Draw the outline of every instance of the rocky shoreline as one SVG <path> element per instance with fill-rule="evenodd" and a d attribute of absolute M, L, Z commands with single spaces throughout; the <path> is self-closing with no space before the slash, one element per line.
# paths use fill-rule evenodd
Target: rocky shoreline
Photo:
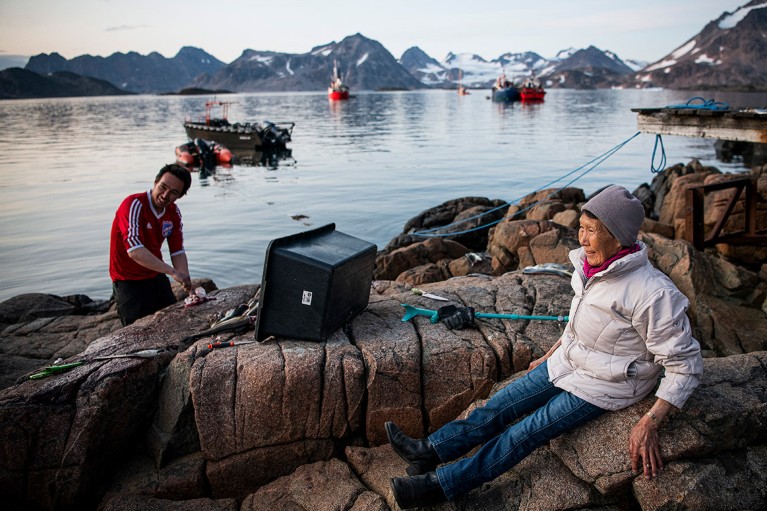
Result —
<path fill-rule="evenodd" d="M 190 309 L 177 304 L 122 329 L 109 301 L 96 303 L 83 296 L 23 295 L 0 303 L 1 332 L 0 429 L 4 438 L 0 464 L 0 480 L 11 509 L 190 510 L 396 509 L 388 479 L 404 473 L 404 464 L 387 445 L 382 423 L 393 419 L 409 434 L 417 437 L 466 412 L 514 377 L 555 342 L 564 326 L 556 321 L 480 320 L 475 328 L 453 331 L 422 317 L 403 323 L 401 303 L 434 309 L 440 305 L 410 292 L 414 285 L 480 311 L 557 316 L 567 312 L 572 294 L 568 277 L 554 273 L 527 273 L 523 269 L 545 263 L 568 264 L 566 252 L 578 246 L 575 228 L 579 205 L 587 200 L 581 189 L 544 190 L 512 206 L 496 200 L 468 197 L 443 204 L 417 215 L 377 256 L 369 307 L 322 344 L 282 339 L 211 351 L 203 349 L 212 340 L 253 340 L 253 330 L 227 332 L 189 342 L 189 334 L 208 330 L 211 318 L 252 299 L 259 292 L 256 284 L 218 290 L 212 281 L 197 281 L 216 299 Z M 699 253 L 684 241 L 685 187 L 735 178 L 694 162 L 669 168 L 635 191 L 648 213 L 640 237 L 648 246 L 652 261 L 689 297 L 691 326 L 706 355 L 704 380 L 683 410 L 675 412 L 661 430 L 662 450 L 669 467 L 654 481 L 632 474 L 625 444 L 631 427 L 651 404 L 653 397 L 556 439 L 497 480 L 440 509 L 487 510 L 546 509 L 763 509 L 767 504 L 767 259 L 767 246 L 719 246 Z M 26 376 L 59 358 L 86 362 L 70 371 L 36 381 Z M 767 167 L 751 172 L 758 192 L 758 226 L 767 226 Z M 94 361 L 96 356 L 145 349 L 161 350 L 155 358 Z M 709 226 L 727 198 L 725 193 L 711 193 L 705 206 Z M 420 236 L 413 234 L 464 220 L 449 238 Z M 470 230 L 493 221 L 491 229 Z M 737 207 L 732 222 L 743 220 Z"/>

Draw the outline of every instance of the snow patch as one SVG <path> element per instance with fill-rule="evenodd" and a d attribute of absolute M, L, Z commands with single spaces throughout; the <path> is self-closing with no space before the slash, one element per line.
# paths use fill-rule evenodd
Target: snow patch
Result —
<path fill-rule="evenodd" d="M 369 55 L 370 54 L 366 53 L 357 61 L 356 65 L 359 66 L 363 63 L 368 59 Z"/>
<path fill-rule="evenodd" d="M 443 68 L 435 64 L 431 63 L 430 63 L 424 68 L 418 70 L 426 74 L 433 73 L 437 73 L 443 71 Z"/>
<path fill-rule="evenodd" d="M 578 51 L 577 49 L 571 47 L 571 48 L 560 50 L 552 60 L 564 60 L 572 56 L 572 55 Z"/>
<path fill-rule="evenodd" d="M 753 10 L 767 7 L 767 1 L 758 5 L 747 7 L 740 7 L 733 13 L 729 13 L 720 20 L 718 25 L 720 29 L 725 30 L 733 28 L 749 14 L 749 12 Z"/>
<path fill-rule="evenodd" d="M 265 56 L 256 54 L 248 59 L 251 61 L 255 61 L 268 65 L 272 62 L 273 58 L 273 57 L 269 56 Z"/>
<path fill-rule="evenodd" d="M 695 47 L 696 43 L 695 38 L 681 47 L 674 51 L 670 56 L 674 59 L 678 59 L 691 51 Z"/>
<path fill-rule="evenodd" d="M 666 67 L 676 65 L 677 61 L 673 59 L 669 59 L 671 60 L 665 60 L 657 63 L 647 68 L 646 67 L 646 71 L 652 71 Z"/>
<path fill-rule="evenodd" d="M 288 59 L 286 65 L 286 69 L 287 71 L 290 75 L 294 75 L 294 73 L 291 68 L 290 65 L 290 59 Z"/>
<path fill-rule="evenodd" d="M 721 64 L 721 60 L 716 60 L 712 58 L 705 54 L 704 54 L 697 57 L 694 62 L 697 64 L 705 64 L 716 65 Z"/>
<path fill-rule="evenodd" d="M 326 57 L 331 53 L 333 49 L 333 45 L 328 45 L 322 47 L 316 48 L 310 53 L 313 55 L 321 55 Z"/>
<path fill-rule="evenodd" d="M 645 61 L 628 60 L 624 62 L 631 70 L 635 72 L 639 71 L 643 69 L 649 64 Z"/>

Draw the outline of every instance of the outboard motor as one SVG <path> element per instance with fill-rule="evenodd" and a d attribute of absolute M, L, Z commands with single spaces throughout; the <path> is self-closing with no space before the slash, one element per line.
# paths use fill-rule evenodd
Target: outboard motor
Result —
<path fill-rule="evenodd" d="M 214 153 L 212 149 L 208 143 L 204 139 L 196 138 L 195 143 L 199 150 L 200 164 L 202 169 L 209 171 L 214 171 L 216 164 L 216 158 Z"/>
<path fill-rule="evenodd" d="M 268 121 L 263 121 L 262 140 L 264 145 L 272 148 L 283 147 L 291 140 L 290 133 L 287 129 L 282 129 L 275 125 L 275 124 Z"/>

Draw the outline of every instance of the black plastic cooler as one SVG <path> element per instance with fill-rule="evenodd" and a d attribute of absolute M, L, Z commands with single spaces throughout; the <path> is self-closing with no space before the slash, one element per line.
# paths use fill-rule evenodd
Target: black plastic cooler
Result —
<path fill-rule="evenodd" d="M 267 248 L 263 271 L 255 337 L 258 342 L 271 335 L 314 341 L 321 341 L 354 316 L 366 308 L 368 304 L 377 247 L 373 244 L 335 230 L 335 224 L 329 224 L 322 227 L 271 241 Z"/>

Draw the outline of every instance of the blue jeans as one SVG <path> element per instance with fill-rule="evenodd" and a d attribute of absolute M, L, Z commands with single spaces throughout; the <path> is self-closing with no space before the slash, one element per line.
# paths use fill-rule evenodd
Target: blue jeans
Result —
<path fill-rule="evenodd" d="M 535 449 L 552 439 L 602 414 L 604 410 L 554 386 L 548 379 L 547 363 L 545 362 L 496 393 L 483 407 L 473 410 L 465 420 L 452 421 L 430 435 L 429 439 L 441 460 L 447 462 L 459 458 L 480 444 L 484 444 L 474 455 L 436 468 L 439 482 L 448 500 L 453 500 L 486 482 L 491 481 L 518 463 Z M 514 420 L 528 412 L 532 413 L 509 427 Z"/>

